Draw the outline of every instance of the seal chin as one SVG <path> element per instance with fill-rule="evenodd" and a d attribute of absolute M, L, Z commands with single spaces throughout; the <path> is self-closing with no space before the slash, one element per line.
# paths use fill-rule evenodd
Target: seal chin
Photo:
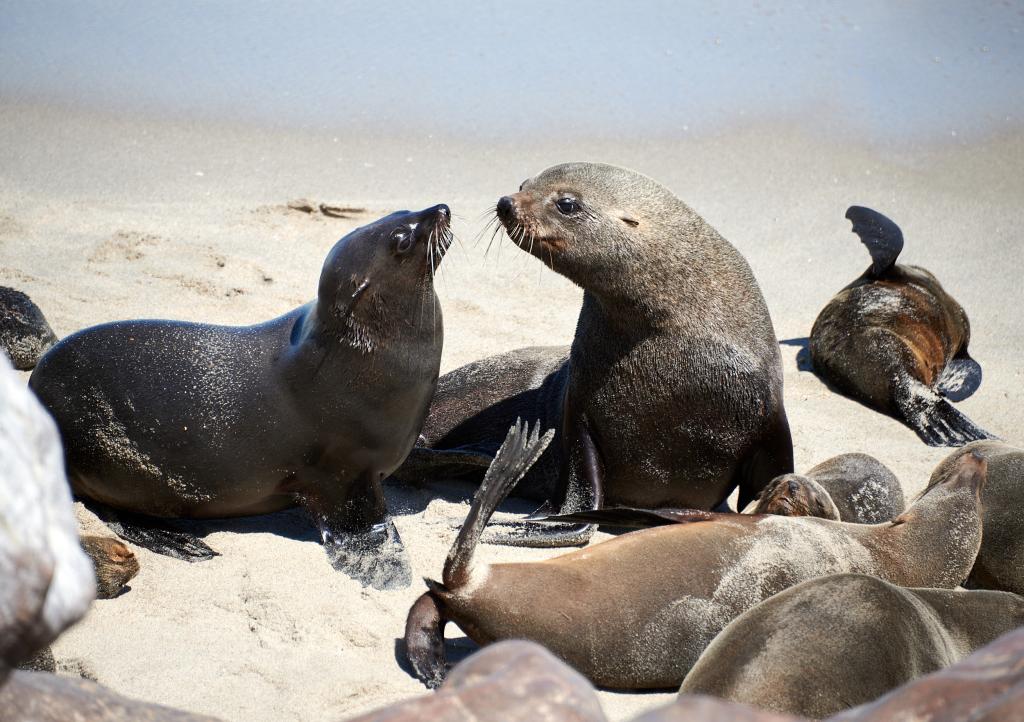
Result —
<path fill-rule="evenodd" d="M 381 590 L 388 590 L 405 588 L 411 585 L 411 567 L 408 555 L 392 519 L 388 518 L 364 532 L 356 533 L 346 532 L 338 533 L 327 530 L 322 530 L 325 549 L 332 566 L 336 570 L 344 572 L 364 586 L 369 586 Z"/>

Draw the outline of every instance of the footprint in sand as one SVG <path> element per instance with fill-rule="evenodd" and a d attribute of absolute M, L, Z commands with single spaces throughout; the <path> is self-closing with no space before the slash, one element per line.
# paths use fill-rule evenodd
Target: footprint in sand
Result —
<path fill-rule="evenodd" d="M 136 261 L 145 257 L 147 247 L 153 247 L 166 240 L 157 235 L 131 231 L 119 231 L 110 238 L 98 244 L 88 258 L 88 262 L 104 262 L 118 260 Z"/>

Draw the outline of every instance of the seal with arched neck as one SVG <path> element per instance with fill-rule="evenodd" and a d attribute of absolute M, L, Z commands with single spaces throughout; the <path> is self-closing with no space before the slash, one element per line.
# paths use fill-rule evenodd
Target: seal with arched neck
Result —
<path fill-rule="evenodd" d="M 413 447 L 438 379 L 443 330 L 431 272 L 448 246 L 450 209 L 440 205 L 417 212 L 397 212 L 347 234 L 329 252 L 320 275 L 317 299 L 274 320 L 252 326 L 230 327 L 172 321 L 123 321 L 92 327 L 66 338 L 43 356 L 29 383 L 57 421 L 65 446 L 69 477 L 76 495 L 113 509 L 118 518 L 111 527 L 129 541 L 183 558 L 213 554 L 204 544 L 130 515 L 164 518 L 206 518 L 264 514 L 299 503 L 306 508 L 322 536 L 332 563 L 363 583 L 386 589 L 409 584 L 409 563 L 385 503 L 381 483 Z M 132 529 L 143 521 L 150 529 Z"/>
<path fill-rule="evenodd" d="M 683 694 L 706 694 L 764 709 L 822 719 L 853 706 L 871 702 L 899 686 L 956 663 L 1003 634 L 1024 624 L 1024 598 L 1007 592 L 916 588 L 906 589 L 873 577 L 857 574 L 841 574 L 810 580 L 769 598 L 735 619 L 713 640 L 686 677 L 679 691 Z"/>
<path fill-rule="evenodd" d="M 568 511 L 608 506 L 716 508 L 738 485 L 741 505 L 746 505 L 774 476 L 793 471 L 792 442 L 783 403 L 780 353 L 769 314 L 756 280 L 743 256 L 711 226 L 663 185 L 635 171 L 598 163 L 570 163 L 553 167 L 524 182 L 519 191 L 498 200 L 495 213 L 511 239 L 520 247 L 584 289 L 583 303 L 568 359 L 555 366 L 560 349 L 478 362 L 458 371 L 465 402 L 454 410 L 447 399 L 460 391 L 443 382 L 446 403 L 428 417 L 421 445 L 437 449 L 440 462 L 451 461 L 453 451 L 492 449 L 514 417 L 552 420 L 558 435 L 551 448 L 552 464 L 542 459 L 524 482 L 530 489 L 542 489 L 552 508 Z M 583 543 L 591 529 L 524 530 L 517 526 L 504 542 L 544 546 Z M 478 380 L 503 375 L 503 395 L 496 399 Z M 507 372 L 499 361 L 516 361 Z"/>
<path fill-rule="evenodd" d="M 832 387 L 870 407 L 892 415 L 911 427 L 926 444 L 933 446 L 956 446 L 991 436 L 958 411 L 945 399 L 961 400 L 971 395 L 981 383 L 981 367 L 969 356 L 970 325 L 965 311 L 943 288 L 935 276 L 923 268 L 895 263 L 903 247 L 903 234 L 892 220 L 870 209 L 852 205 L 845 214 L 872 257 L 872 264 L 862 275 L 839 292 L 818 315 L 808 341 L 814 371 Z"/>
<path fill-rule="evenodd" d="M 808 579 L 845 571 L 872 575 L 901 586 L 954 588 L 968 576 L 981 542 L 980 495 L 985 480 L 985 460 L 969 454 L 947 470 L 947 475 L 895 520 L 875 525 L 853 524 L 817 518 L 693 512 L 692 522 L 634 531 L 587 548 L 539 562 L 487 564 L 473 556 L 484 525 L 515 480 L 512 476 L 485 478 L 445 564 L 441 583 L 428 581 L 429 590 L 411 608 L 406 625 L 406 650 L 415 674 L 430 687 L 438 685 L 446 673 L 444 625 L 451 620 L 479 645 L 515 637 L 539 642 L 598 685 L 624 689 L 677 687 L 709 643 L 729 622 L 762 600 Z"/>

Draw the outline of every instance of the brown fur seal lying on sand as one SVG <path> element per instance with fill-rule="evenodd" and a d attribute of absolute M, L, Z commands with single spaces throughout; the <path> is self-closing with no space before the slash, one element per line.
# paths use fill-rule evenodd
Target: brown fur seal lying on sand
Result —
<path fill-rule="evenodd" d="M 985 461 L 969 454 L 950 470 L 946 481 L 934 486 L 895 521 L 874 525 L 851 524 L 810 517 L 761 516 L 696 512 L 693 522 L 636 531 L 566 555 L 535 563 L 489 564 L 474 561 L 473 553 L 487 520 L 515 482 L 514 475 L 488 472 L 446 562 L 442 584 L 427 582 L 430 589 L 411 607 L 406 628 L 407 653 L 417 676 L 429 686 L 439 685 L 446 673 L 443 628 L 451 620 L 479 645 L 516 637 L 538 641 L 598 685 L 623 689 L 676 687 L 714 636 L 735 617 L 770 596 L 807 579 L 842 572 L 868 573 L 905 586 L 954 587 L 967 577 L 981 541 L 980 493 L 985 477 Z M 512 464 L 519 456 L 537 456 L 535 444 L 520 442 L 521 432 L 515 429 L 502 449 Z"/>
<path fill-rule="evenodd" d="M 934 446 L 955 446 L 991 436 L 946 402 L 943 395 L 959 401 L 973 393 L 981 382 L 981 367 L 967 354 L 971 328 L 965 311 L 942 287 L 936 278 L 924 268 L 895 264 L 904 244 L 901 231 L 890 219 L 870 209 L 852 205 L 845 214 L 871 254 L 872 264 L 861 276 L 837 294 L 818 315 L 808 341 L 814 371 L 837 390 L 877 410 L 894 415 L 912 428 L 928 444 Z"/>
<path fill-rule="evenodd" d="M 820 719 L 874 699 L 923 675 L 949 666 L 1024 623 L 1024 598 L 1007 592 L 936 589 L 905 589 L 871 576 L 843 574 L 809 580 L 767 599 L 732 621 L 711 643 L 687 675 L 679 691 L 684 694 L 706 694 L 766 709 Z"/>
<path fill-rule="evenodd" d="M 55 418 L 63 436 L 69 477 L 75 494 L 118 511 L 115 533 L 142 547 L 192 561 L 215 554 L 196 537 L 158 525 L 155 520 L 259 515 L 302 504 L 316 525 L 334 567 L 377 589 L 407 586 L 411 578 L 408 558 L 387 508 L 380 482 L 401 463 L 415 442 L 437 383 L 443 339 L 442 321 L 433 284 L 433 269 L 448 247 L 450 210 L 439 205 L 417 212 L 397 212 L 352 231 L 334 245 L 321 268 L 317 299 L 276 319 L 252 326 L 232 327 L 173 321 L 124 321 L 92 327 L 67 337 L 45 354 L 31 376 L 30 385 Z"/>
<path fill-rule="evenodd" d="M 1024 450 L 999 441 L 979 441 L 958 449 L 940 463 L 929 482 L 929 486 L 941 482 L 942 476 L 966 454 L 982 455 L 988 462 L 987 482 L 982 495 L 983 509 L 983 532 L 981 548 L 966 585 L 974 588 L 1002 590 L 1024 595 Z"/>
<path fill-rule="evenodd" d="M 420 446 L 438 449 L 438 464 L 447 466 L 456 451 L 491 455 L 517 416 L 557 430 L 551 461 L 542 459 L 524 485 L 541 490 L 553 508 L 564 512 L 608 506 L 715 508 L 738 486 L 742 507 L 775 476 L 793 471 L 790 430 L 783 405 L 781 359 L 769 312 L 745 258 L 708 223 L 661 184 L 635 171 L 599 163 L 571 163 L 555 166 L 524 182 L 518 191 L 499 200 L 495 211 L 509 236 L 520 247 L 584 289 L 583 303 L 569 357 L 560 348 L 526 349 L 480 361 L 453 372 L 439 384 L 443 391 L 426 420 Z M 534 529 L 518 525 L 505 543 L 544 546 L 579 544 L 588 539 L 591 528 Z"/>

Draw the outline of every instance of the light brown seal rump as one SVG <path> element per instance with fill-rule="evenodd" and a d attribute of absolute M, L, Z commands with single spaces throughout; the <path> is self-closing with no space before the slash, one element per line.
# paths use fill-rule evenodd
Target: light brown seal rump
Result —
<path fill-rule="evenodd" d="M 1024 598 L 1006 592 L 903 588 L 871 576 L 843 574 L 813 579 L 774 595 L 734 619 L 711 643 L 687 675 L 680 689 L 681 694 L 705 694 L 770 710 L 820 719 L 848 708 L 873 701 L 898 686 L 959 661 L 1001 635 L 1024 624 Z"/>

